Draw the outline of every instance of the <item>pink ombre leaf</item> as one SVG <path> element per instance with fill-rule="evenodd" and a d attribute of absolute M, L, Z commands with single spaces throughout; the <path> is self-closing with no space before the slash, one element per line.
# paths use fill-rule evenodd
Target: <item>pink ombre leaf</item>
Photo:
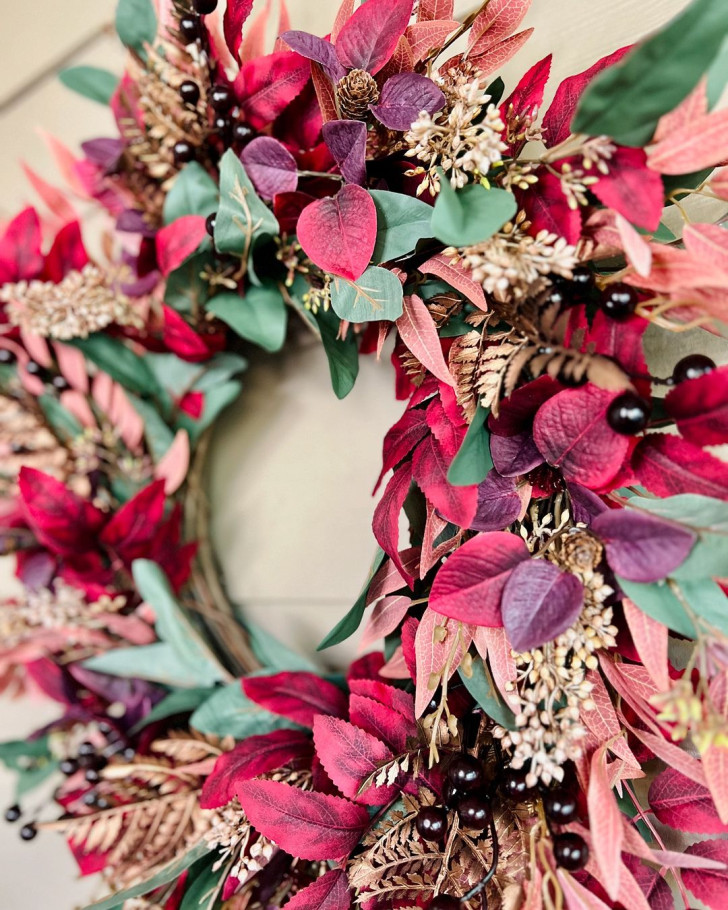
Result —
<path fill-rule="evenodd" d="M 205 226 L 205 217 L 197 215 L 187 215 L 179 218 L 161 229 L 156 236 L 156 244 L 159 267 L 163 275 L 167 276 L 184 262 L 199 246 L 207 234 Z"/>
<path fill-rule="evenodd" d="M 689 173 L 722 163 L 725 158 L 725 150 L 728 143 L 728 110 L 720 110 L 712 113 L 688 124 L 677 130 L 651 148 L 648 154 L 649 167 L 660 174 L 677 175 Z"/>
<path fill-rule="evenodd" d="M 444 678 L 449 679 L 457 669 L 472 640 L 472 634 L 465 625 L 441 615 L 427 606 L 416 631 L 415 643 L 417 676 L 416 680 L 415 717 L 420 717 L 429 703 L 437 687 Z"/>
<path fill-rule="evenodd" d="M 412 599 L 405 595 L 391 595 L 383 598 L 376 603 L 364 629 L 359 647 L 362 651 L 380 642 L 388 635 L 397 629 L 407 613 Z"/>
<path fill-rule="evenodd" d="M 346 872 L 341 869 L 331 869 L 311 884 L 296 893 L 294 897 L 285 904 L 286 910 L 349 910 L 352 904 L 352 895 L 349 888 Z"/>
<path fill-rule="evenodd" d="M 396 322 L 400 336 L 406 346 L 431 373 L 443 382 L 454 387 L 455 382 L 445 360 L 439 336 L 430 312 L 421 299 L 415 295 L 404 297 L 402 316 Z"/>
<path fill-rule="evenodd" d="M 483 51 L 502 39 L 511 35 L 520 24 L 531 6 L 532 0 L 492 0 L 478 13 L 471 26 L 468 41 L 469 55 L 474 56 L 479 46 Z"/>
<path fill-rule="evenodd" d="M 370 262 L 376 240 L 377 226 L 376 208 L 370 195 L 361 187 L 349 184 L 343 187 L 335 196 L 318 200 L 305 208 L 299 217 L 298 226 L 298 239 L 305 252 L 315 264 L 325 271 L 354 281 L 362 275 Z"/>
<path fill-rule="evenodd" d="M 673 768 L 667 768 L 655 777 L 649 789 L 649 805 L 659 821 L 677 830 L 699 834 L 717 834 L 725 832 L 725 827 L 719 817 L 708 788 L 689 779 Z"/>
<path fill-rule="evenodd" d="M 182 485 L 188 473 L 190 458 L 190 445 L 188 433 L 185 429 L 180 429 L 175 436 L 171 445 L 165 454 L 155 466 L 154 477 L 165 481 L 165 495 L 170 496 Z"/>
<path fill-rule="evenodd" d="M 419 267 L 424 274 L 433 275 L 450 284 L 479 309 L 487 312 L 488 308 L 482 286 L 472 280 L 464 269 L 457 265 L 453 265 L 447 258 L 441 254 L 430 259 Z"/>
<path fill-rule="evenodd" d="M 493 44 L 485 40 L 484 45 L 478 42 L 467 55 L 469 60 L 473 61 L 481 75 L 487 75 L 504 66 L 521 48 L 531 36 L 534 30 L 532 27 Z"/>
<path fill-rule="evenodd" d="M 725 867 L 721 870 L 697 870 L 685 869 L 682 874 L 684 884 L 690 891 L 697 898 L 711 910 L 723 910 L 728 903 L 728 870 L 726 866 L 728 862 L 728 843 L 724 839 L 703 841 L 687 847 L 686 854 L 722 862 Z"/>
<path fill-rule="evenodd" d="M 450 19 L 438 20 L 421 21 L 409 26 L 405 33 L 413 54 L 415 63 L 425 59 L 431 50 L 439 49 L 444 41 L 459 25 L 458 21 Z"/>
<path fill-rule="evenodd" d="M 668 631 L 665 625 L 656 621 L 643 612 L 628 598 L 623 598 L 622 605 L 625 617 L 632 639 L 638 654 L 658 689 L 666 692 L 670 686 L 668 666 Z"/>
<path fill-rule="evenodd" d="M 651 492 L 659 496 L 669 496 L 682 493 L 696 493 L 728 501 L 728 479 L 724 462 L 688 441 L 672 435 L 653 433 L 641 440 L 632 456 L 632 467 L 640 482 Z"/>
<path fill-rule="evenodd" d="M 593 848 L 597 865 L 601 873 L 601 880 L 610 897 L 615 900 L 619 892 L 620 875 L 622 867 L 621 856 L 621 847 L 623 839 L 622 815 L 618 807 L 608 779 L 605 746 L 601 746 L 592 756 L 587 797 L 590 827 Z"/>

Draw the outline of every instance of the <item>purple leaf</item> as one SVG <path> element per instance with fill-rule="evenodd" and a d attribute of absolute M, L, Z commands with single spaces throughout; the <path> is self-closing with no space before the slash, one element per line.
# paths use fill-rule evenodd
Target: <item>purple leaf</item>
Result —
<path fill-rule="evenodd" d="M 348 68 L 365 70 L 373 74 L 377 73 L 392 56 L 400 38 L 404 33 L 409 22 L 413 6 L 413 0 L 368 0 L 356 10 L 343 27 L 336 40 L 336 52 L 340 61 Z"/>
<path fill-rule="evenodd" d="M 691 531 L 651 515 L 647 515 L 627 509 L 605 511 L 593 521 L 591 529 L 604 541 L 608 563 L 617 574 L 630 581 L 645 583 L 655 582 L 666 577 L 684 561 L 695 543 L 696 537 Z"/>
<path fill-rule="evenodd" d="M 490 448 L 494 466 L 499 473 L 505 477 L 513 477 L 525 474 L 542 463 L 543 458 L 536 446 L 530 431 L 511 436 L 500 436 L 493 434 L 490 439 Z"/>
<path fill-rule="evenodd" d="M 574 521 L 590 525 L 593 519 L 609 508 L 597 494 L 577 483 L 567 483 L 567 488 L 569 495 L 571 516 Z"/>
<path fill-rule="evenodd" d="M 491 470 L 484 481 L 478 486 L 478 502 L 476 514 L 471 524 L 471 529 L 479 531 L 501 531 L 518 518 L 522 509 L 522 502 L 517 490 L 515 478 L 501 476 L 496 470 Z"/>
<path fill-rule="evenodd" d="M 363 185 L 366 179 L 366 168 L 365 164 L 367 127 L 364 122 L 352 120 L 333 120 L 323 124 L 323 138 L 347 183 Z"/>
<path fill-rule="evenodd" d="M 315 61 L 322 66 L 331 80 L 337 82 L 346 75 L 346 71 L 339 60 L 333 45 L 328 41 L 306 32 L 298 30 L 291 30 L 285 32 L 279 37 L 294 51 L 307 59 Z"/>
<path fill-rule="evenodd" d="M 260 196 L 266 199 L 271 199 L 279 193 L 296 191 L 298 183 L 297 165 L 293 155 L 277 140 L 271 137 L 261 136 L 254 139 L 246 146 L 241 154 L 241 159 L 250 178 Z"/>
<path fill-rule="evenodd" d="M 575 575 L 563 572 L 554 565 L 542 559 L 531 559 L 516 566 L 505 585 L 501 605 L 504 626 L 511 645 L 516 651 L 528 651 L 556 638 L 573 624 L 579 616 L 583 605 L 583 585 Z"/>
<path fill-rule="evenodd" d="M 376 118 L 391 130 L 408 130 L 421 111 L 425 111 L 430 114 L 442 108 L 445 103 L 445 96 L 432 80 L 423 75 L 405 72 L 392 76 L 385 84 L 380 96 L 379 104 L 369 106 Z"/>
<path fill-rule="evenodd" d="M 123 141 L 115 138 L 98 138 L 81 143 L 81 147 L 87 159 L 95 164 L 99 165 L 108 173 L 116 169 L 125 147 Z"/>

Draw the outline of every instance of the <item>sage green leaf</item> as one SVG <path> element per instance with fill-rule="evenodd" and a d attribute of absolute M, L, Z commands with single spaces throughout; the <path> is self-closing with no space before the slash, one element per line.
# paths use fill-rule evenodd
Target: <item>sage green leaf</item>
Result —
<path fill-rule="evenodd" d="M 229 149 L 224 155 L 220 164 L 220 200 L 215 223 L 215 246 L 218 251 L 224 253 L 234 253 L 247 261 L 253 247 L 254 240 L 263 235 L 276 236 L 279 232 L 279 225 L 272 212 L 258 195 L 240 160 L 233 150 Z"/>
<path fill-rule="evenodd" d="M 106 70 L 96 67 L 83 65 L 68 68 L 60 71 L 59 78 L 63 85 L 81 95 L 104 105 L 108 105 L 119 83 L 118 77 Z"/>
<path fill-rule="evenodd" d="M 187 689 L 178 689 L 173 691 L 159 702 L 132 728 L 131 733 L 135 734 L 150 724 L 175 715 L 193 712 L 197 708 L 212 695 L 215 690 L 213 687 L 198 687 Z"/>
<path fill-rule="evenodd" d="M 217 210 L 219 194 L 217 184 L 199 163 L 191 162 L 184 166 L 175 179 L 164 201 L 163 218 L 165 225 L 169 225 L 179 218 L 188 215 L 198 215 L 206 217 Z"/>
<path fill-rule="evenodd" d="M 202 277 L 203 268 L 212 261 L 209 253 L 201 252 L 190 257 L 178 268 L 171 272 L 167 279 L 164 295 L 165 303 L 180 313 L 187 314 L 197 312 L 204 307 L 209 297 L 209 285 Z"/>
<path fill-rule="evenodd" d="M 719 586 L 710 579 L 681 579 L 670 584 L 662 581 L 650 584 L 630 582 L 618 576 L 617 580 L 624 593 L 645 613 L 679 634 L 692 639 L 696 637 L 695 624 L 682 601 L 688 605 L 689 610 L 696 616 L 725 634 L 728 634 L 728 600 Z"/>
<path fill-rule="evenodd" d="M 479 656 L 472 661 L 472 674 L 468 677 L 460 667 L 459 673 L 463 683 L 480 707 L 485 711 L 486 715 L 502 726 L 510 730 L 516 730 L 515 716 L 502 699 L 495 686 L 489 669 Z"/>
<path fill-rule="evenodd" d="M 377 218 L 377 231 L 375 247 L 372 257 L 373 261 L 379 263 L 388 261 L 413 251 L 419 240 L 432 236 L 431 221 L 433 211 L 432 207 L 417 198 L 389 191 L 371 190 L 370 194 L 375 203 Z"/>
<path fill-rule="evenodd" d="M 320 310 L 316 318 L 320 332 L 324 351 L 327 357 L 333 390 L 339 399 L 345 398 L 353 388 L 359 371 L 359 355 L 357 342 L 353 332 L 349 331 L 344 339 L 338 338 L 339 320 L 332 310 L 326 311 Z"/>
<path fill-rule="evenodd" d="M 699 533 L 704 531 L 728 535 L 728 502 L 697 494 L 680 494 L 664 498 L 632 497 L 629 504 L 659 517 L 675 521 Z"/>
<path fill-rule="evenodd" d="M 115 24 L 118 35 L 123 44 L 136 51 L 139 55 L 144 55 L 144 45 L 153 43 L 156 37 L 157 25 L 157 18 L 153 7 L 152 0 L 119 0 L 116 10 Z"/>
<path fill-rule="evenodd" d="M 327 635 L 318 646 L 317 651 L 326 649 L 344 641 L 354 634 L 361 623 L 366 607 L 366 598 L 369 587 L 374 576 L 383 563 L 386 555 L 382 549 L 378 547 L 366 581 L 356 601 L 347 613 Z"/>
<path fill-rule="evenodd" d="M 458 190 L 454 190 L 446 178 L 441 176 L 441 188 L 432 213 L 431 232 L 437 239 L 449 246 L 462 247 L 479 243 L 488 239 L 516 214 L 517 204 L 513 194 L 497 187 L 486 188 L 478 183 L 468 185 Z"/>
<path fill-rule="evenodd" d="M 721 0 L 696 0 L 663 29 L 645 42 L 616 65 L 605 70 L 592 81 L 582 97 L 572 124 L 573 132 L 607 136 L 624 145 L 643 147 L 653 136 L 660 117 L 676 108 L 685 97 L 693 90 L 718 54 L 728 29 L 728 4 Z"/>
<path fill-rule="evenodd" d="M 144 422 L 144 436 L 156 463 L 164 456 L 174 440 L 174 433 L 165 422 L 154 405 L 128 392 L 128 397 L 131 403 Z"/>
<path fill-rule="evenodd" d="M 58 399 L 48 394 L 42 394 L 37 400 L 46 420 L 57 437 L 64 442 L 69 442 L 83 433 L 83 428 L 79 422 L 61 403 Z"/>
<path fill-rule="evenodd" d="M 486 422 L 490 412 L 489 408 L 478 406 L 458 452 L 448 471 L 447 480 L 455 486 L 467 486 L 481 483 L 493 466 L 489 445 L 489 434 L 486 428 Z"/>
<path fill-rule="evenodd" d="M 182 688 L 194 686 L 196 681 L 190 678 L 189 667 L 179 656 L 170 643 L 158 642 L 148 645 L 113 649 L 85 660 L 83 666 L 93 671 L 126 678 L 137 678 L 159 683 L 172 688 Z"/>
<path fill-rule="evenodd" d="M 300 729 L 299 725 L 264 709 L 248 698 L 243 692 L 240 679 L 218 690 L 199 707 L 195 710 L 190 719 L 190 725 L 203 734 L 221 736 L 231 735 L 236 739 L 241 740 L 253 735 L 263 734 L 278 729 Z"/>
<path fill-rule="evenodd" d="M 707 89 L 706 87 L 709 110 L 713 108 L 721 98 L 728 83 L 728 36 L 726 36 L 717 55 L 713 61 L 708 72 Z"/>
<path fill-rule="evenodd" d="M 264 668 L 273 672 L 291 671 L 320 672 L 320 668 L 316 664 L 284 645 L 276 638 L 261 627 L 241 616 L 240 620 L 248 632 L 249 642 L 255 656 Z"/>
<path fill-rule="evenodd" d="M 183 897 L 177 910 L 212 910 L 220 905 L 219 901 L 220 895 L 226 876 L 225 868 L 217 868 L 218 853 L 214 852 L 211 856 L 200 859 L 189 871 Z"/>
<path fill-rule="evenodd" d="M 331 285 L 331 304 L 334 311 L 340 318 L 356 323 L 385 320 L 394 321 L 403 313 L 403 288 L 399 279 L 392 271 L 372 265 L 355 282 L 334 275 Z"/>
<path fill-rule="evenodd" d="M 85 357 L 98 366 L 126 389 L 137 394 L 156 396 L 161 390 L 155 377 L 144 359 L 136 354 L 120 340 L 103 333 L 95 333 L 84 339 L 72 339 L 66 343 L 81 350 Z"/>
<path fill-rule="evenodd" d="M 269 282 L 259 287 L 250 287 L 243 297 L 234 292 L 219 293 L 208 302 L 206 309 L 215 315 L 232 328 L 238 335 L 270 352 L 280 351 L 285 339 L 287 324 L 287 308 L 280 291 L 274 283 Z"/>
<path fill-rule="evenodd" d="M 711 578 L 728 578 L 728 539 L 722 535 L 706 534 L 700 536 L 687 558 L 678 568 L 674 570 L 673 575 L 678 581 Z"/>

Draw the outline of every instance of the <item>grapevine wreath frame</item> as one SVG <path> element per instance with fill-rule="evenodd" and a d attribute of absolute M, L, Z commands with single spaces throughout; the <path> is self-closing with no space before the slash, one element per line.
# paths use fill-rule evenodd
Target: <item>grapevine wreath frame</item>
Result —
<path fill-rule="evenodd" d="M 691 895 L 717 910 L 728 898 L 728 751 L 727 470 L 718 446 L 728 440 L 728 374 L 704 350 L 725 351 L 728 235 L 721 223 L 695 220 L 695 197 L 728 201 L 728 113 L 715 106 L 724 88 L 728 7 L 720 0 L 696 0 L 659 33 L 565 80 L 542 111 L 551 58 L 535 63 L 509 93 L 496 72 L 531 35 L 520 27 L 531 0 L 489 0 L 459 23 L 448 0 L 344 0 L 327 39 L 289 29 L 283 5 L 273 52 L 264 47 L 270 7 L 248 25 L 249 1 L 119 0 L 116 29 L 131 53 L 123 79 L 85 66 L 64 71 L 63 82 L 113 109 L 119 135 L 87 141 L 81 158 L 52 143 L 69 188 L 62 192 L 27 170 L 47 214 L 28 208 L 5 226 L 0 245 L 0 354 L 5 552 L 15 552 L 24 595 L 1 605 L 2 685 L 10 692 L 37 685 L 63 706 L 59 720 L 23 741 L 0 744 L 0 758 L 19 774 L 19 802 L 5 813 L 29 841 L 43 828 L 64 832 L 84 874 L 101 871 L 111 891 L 95 910 L 285 907 L 294 910 L 377 908 L 660 908 L 688 905 Z M 327 675 L 248 624 L 227 601 L 208 539 L 203 477 L 209 427 L 240 391 L 247 346 L 277 352 L 295 328 L 320 337 L 336 396 L 352 390 L 360 356 L 380 354 L 389 336 L 403 416 L 387 434 L 373 527 L 379 550 L 359 599 L 321 645 L 341 642 L 364 622 L 363 645 L 384 647 L 355 661 L 344 676 Z M 115 221 L 93 261 L 84 246 L 72 198 L 96 201 Z M 60 818 L 28 815 L 26 792 L 54 774 Z M 670 376 L 654 376 L 644 354 L 656 336 L 675 353 Z M 401 513 L 409 522 L 409 541 L 400 540 Z"/>

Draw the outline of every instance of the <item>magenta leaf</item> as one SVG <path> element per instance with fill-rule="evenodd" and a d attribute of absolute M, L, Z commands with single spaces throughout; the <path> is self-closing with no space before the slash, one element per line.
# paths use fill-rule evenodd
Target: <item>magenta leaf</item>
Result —
<path fill-rule="evenodd" d="M 306 32 L 297 30 L 290 30 L 280 35 L 281 39 L 294 51 L 304 57 L 320 64 L 333 82 L 337 82 L 345 75 L 346 71 L 339 60 L 333 45 L 328 41 Z"/>
<path fill-rule="evenodd" d="M 607 559 L 614 572 L 630 581 L 646 583 L 657 581 L 666 577 L 686 559 L 697 537 L 691 531 L 653 516 L 626 509 L 604 511 L 594 521 L 590 529 L 605 542 Z"/>
<path fill-rule="evenodd" d="M 262 129 L 274 120 L 301 91 L 309 80 L 311 75 L 311 65 L 297 54 L 286 51 L 282 51 L 248 61 L 242 67 L 236 79 L 236 88 L 240 87 L 242 92 L 240 105 L 248 123 L 255 129 Z"/>
<path fill-rule="evenodd" d="M 323 137 L 326 144 L 347 183 L 363 185 L 366 179 L 366 168 L 365 164 L 367 128 L 365 122 L 352 120 L 333 120 L 323 124 Z"/>
<path fill-rule="evenodd" d="M 652 231 L 657 229 L 662 215 L 664 199 L 664 191 L 662 179 L 657 172 L 647 167 L 647 156 L 643 149 L 619 147 L 607 163 L 608 171 L 607 175 L 597 175 L 600 179 L 590 188 L 602 203 L 620 214 L 634 225 Z"/>
<path fill-rule="evenodd" d="M 439 613 L 464 622 L 483 626 L 502 627 L 501 596 L 508 578 L 518 564 L 529 559 L 529 552 L 523 540 L 516 535 L 504 532 L 490 532 L 473 537 L 457 550 L 445 563 L 433 582 L 429 603 L 431 608 Z"/>
<path fill-rule="evenodd" d="M 397 469 L 389 480 L 382 496 L 374 511 L 373 522 L 373 530 L 376 540 L 391 559 L 404 579 L 410 584 L 413 580 L 413 574 L 404 567 L 399 554 L 399 517 L 405 500 L 409 491 L 412 477 L 411 465 L 405 464 Z"/>
<path fill-rule="evenodd" d="M 0 284 L 12 281 L 28 280 L 38 276 L 44 264 L 41 248 L 41 230 L 39 217 L 35 209 L 27 207 L 8 223 L 0 239 Z"/>
<path fill-rule="evenodd" d="M 339 716 L 345 716 L 347 711 L 347 700 L 345 694 L 337 686 L 313 673 L 305 672 L 284 672 L 270 676 L 245 677 L 242 681 L 243 692 L 254 702 L 272 713 L 285 717 L 311 729 L 316 715 L 321 714 Z"/>
<path fill-rule="evenodd" d="M 187 215 L 176 219 L 170 224 L 164 227 L 157 232 L 155 240 L 159 267 L 163 275 L 167 276 L 181 265 L 200 245 L 207 236 L 204 217 L 197 215 Z"/>
<path fill-rule="evenodd" d="M 311 884 L 301 890 L 290 900 L 285 903 L 286 910 L 349 910 L 352 905 L 352 896 L 349 888 L 347 875 L 343 869 L 331 869 Z"/>
<path fill-rule="evenodd" d="M 561 181 L 559 177 L 543 168 L 539 168 L 536 175 L 538 179 L 538 192 L 530 192 L 523 195 L 523 204 L 536 232 L 544 230 L 562 237 L 574 245 L 579 241 L 582 229 L 581 214 L 578 208 L 572 208 L 562 189 Z"/>
<path fill-rule="evenodd" d="M 511 109 L 515 117 L 534 117 L 543 102 L 544 94 L 550 73 L 552 61 L 552 54 L 549 55 L 532 66 L 522 78 L 512 93 L 501 105 L 501 113 L 504 118 L 508 116 Z"/>
<path fill-rule="evenodd" d="M 345 796 L 368 805 L 380 805 L 390 802 L 399 789 L 394 786 L 369 786 L 359 794 L 362 784 L 384 763 L 393 757 L 391 751 L 380 739 L 349 722 L 332 717 L 318 716 L 314 722 L 314 742 L 317 754 L 325 770 L 333 782 Z"/>
<path fill-rule="evenodd" d="M 409 22 L 413 6 L 413 0 L 369 0 L 359 7 L 348 20 L 337 37 L 335 45 L 338 58 L 348 68 L 365 70 L 373 74 L 377 73 L 392 56 L 400 38 L 404 33 Z"/>
<path fill-rule="evenodd" d="M 318 792 L 305 791 L 285 783 L 266 780 L 250 780 L 236 786 L 236 794 L 246 815 L 255 828 L 293 856 L 310 860 L 342 860 L 357 846 L 362 834 L 369 826 L 369 814 L 366 808 L 343 798 Z"/>
<path fill-rule="evenodd" d="M 443 446 L 434 436 L 430 436 L 419 445 L 413 458 L 413 475 L 416 482 L 428 500 L 445 519 L 461 527 L 470 527 L 477 505 L 477 489 L 476 485 L 466 486 L 454 486 L 446 479 L 453 455 L 447 456 L 443 450 Z"/>
<path fill-rule="evenodd" d="M 425 111 L 430 114 L 441 109 L 445 103 L 445 96 L 432 80 L 422 74 L 404 72 L 390 77 L 385 84 L 377 104 L 369 106 L 377 119 L 391 130 L 407 131 L 421 112 Z"/>
<path fill-rule="evenodd" d="M 541 559 L 530 559 L 523 562 L 514 569 L 504 587 L 501 607 L 505 629 L 512 647 L 518 651 L 528 651 L 556 638 L 575 622 L 582 610 L 584 593 L 582 583 L 576 576 L 562 571 L 553 564 Z"/>
<path fill-rule="evenodd" d="M 247 173 L 259 195 L 265 199 L 272 199 L 277 193 L 294 192 L 297 188 L 298 182 L 297 165 L 294 157 L 282 143 L 272 137 L 260 136 L 248 143 L 240 156 Z"/>
<path fill-rule="evenodd" d="M 678 429 L 683 436 L 700 445 L 716 445 L 728 442 L 728 368 L 721 367 L 698 378 L 678 383 L 666 396 L 665 405 L 667 412 L 675 419 Z"/>
<path fill-rule="evenodd" d="M 363 274 L 369 264 L 376 240 L 377 226 L 376 208 L 370 195 L 361 187 L 352 184 L 344 186 L 334 197 L 320 199 L 306 207 L 298 219 L 298 239 L 304 251 L 315 264 L 324 271 L 355 281 Z"/>
<path fill-rule="evenodd" d="M 543 457 L 537 448 L 530 432 L 525 432 L 510 436 L 504 436 L 490 435 L 490 448 L 492 460 L 497 471 L 505 477 L 514 477 L 525 474 L 543 462 Z"/>
<path fill-rule="evenodd" d="M 694 493 L 728 501 L 728 482 L 724 462 L 688 441 L 669 434 L 653 433 L 643 438 L 635 449 L 632 459 L 632 467 L 638 479 L 650 492 L 662 497 L 683 493 Z"/>
<path fill-rule="evenodd" d="M 408 737 L 416 735 L 417 729 L 414 720 L 414 702 L 410 707 L 409 713 L 405 716 L 395 708 L 360 694 L 351 694 L 350 699 L 350 717 L 352 722 L 384 743 L 393 751 L 399 752 L 403 751 Z"/>
<path fill-rule="evenodd" d="M 252 10 L 254 0 L 227 0 L 223 21 L 223 28 L 226 43 L 234 59 L 239 62 L 239 52 L 242 41 L 242 32 L 244 24 Z"/>
<path fill-rule="evenodd" d="M 723 834 L 726 829 L 721 821 L 708 788 L 689 779 L 674 768 L 668 767 L 654 779 L 649 789 L 649 805 L 659 821 L 679 831 L 701 834 Z"/>
<path fill-rule="evenodd" d="M 478 501 L 476 514 L 470 526 L 472 530 L 487 532 L 502 530 L 514 521 L 520 516 L 523 506 L 514 477 L 502 477 L 496 470 L 491 470 L 484 481 L 478 487 Z"/>
<path fill-rule="evenodd" d="M 683 869 L 682 874 L 683 882 L 690 892 L 711 910 L 723 910 L 728 904 L 728 871 L 725 867 L 728 863 L 728 842 L 721 839 L 703 841 L 689 846 L 685 852 L 689 855 L 710 859 L 724 864 L 724 869 Z"/>
<path fill-rule="evenodd" d="M 383 461 L 382 470 L 375 489 L 379 486 L 384 475 L 399 464 L 429 432 L 425 409 L 408 409 L 398 421 L 390 429 L 385 436 L 383 444 Z"/>

